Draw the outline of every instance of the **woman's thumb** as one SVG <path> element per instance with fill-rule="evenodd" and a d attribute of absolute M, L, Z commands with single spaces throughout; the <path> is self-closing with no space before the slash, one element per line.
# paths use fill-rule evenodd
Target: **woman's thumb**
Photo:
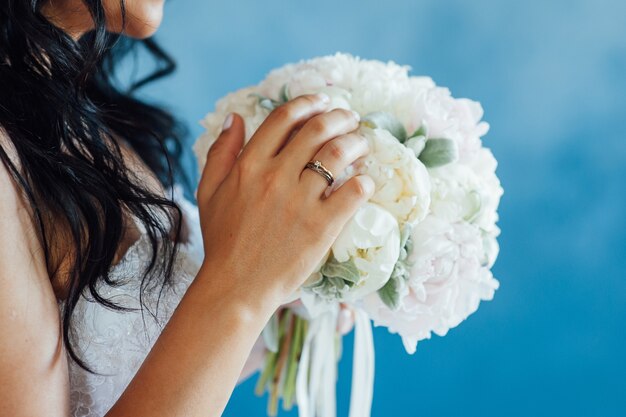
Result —
<path fill-rule="evenodd" d="M 211 198 L 219 186 L 224 180 L 231 170 L 244 144 L 245 132 L 245 125 L 242 117 L 236 113 L 229 113 L 225 119 L 221 133 L 208 151 L 206 163 L 203 169 L 197 193 L 197 198 L 200 205 L 200 199 L 207 201 Z"/>

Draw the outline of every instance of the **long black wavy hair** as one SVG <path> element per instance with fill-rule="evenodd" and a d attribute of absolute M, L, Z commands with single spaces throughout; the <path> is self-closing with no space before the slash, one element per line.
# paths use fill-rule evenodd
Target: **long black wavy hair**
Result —
<path fill-rule="evenodd" d="M 148 189 L 124 166 L 117 138 L 125 139 L 165 187 L 171 187 L 179 176 L 186 191 L 191 189 L 191 183 L 181 166 L 182 139 L 186 132 L 180 123 L 166 110 L 139 100 L 134 94 L 136 89 L 173 71 L 176 65 L 152 39 L 137 40 L 107 32 L 103 0 L 83 0 L 94 20 L 94 28 L 76 40 L 47 20 L 42 13 L 43 0 L 1 0 L 0 5 L 0 132 L 4 131 L 19 159 L 19 170 L 0 144 L 0 157 L 31 206 L 49 273 L 55 273 L 50 248 L 63 238 L 52 225 L 65 224 L 72 250 L 67 291 L 62 313 L 62 335 L 68 354 L 84 369 L 93 372 L 72 347 L 71 326 L 72 315 L 81 294 L 86 290 L 98 302 L 112 309 L 127 310 L 99 294 L 97 284 L 101 281 L 111 286 L 121 285 L 109 275 L 116 251 L 124 236 L 123 207 L 144 224 L 153 249 L 150 261 L 142 276 L 141 293 L 150 288 L 159 288 L 159 296 L 170 280 L 181 234 L 181 210 L 172 197 L 164 198 Z M 155 59 L 157 70 L 123 89 L 115 79 L 116 64 L 141 43 Z M 175 237 L 162 221 L 160 211 L 174 227 Z M 146 305 L 140 293 L 142 315 Z"/>

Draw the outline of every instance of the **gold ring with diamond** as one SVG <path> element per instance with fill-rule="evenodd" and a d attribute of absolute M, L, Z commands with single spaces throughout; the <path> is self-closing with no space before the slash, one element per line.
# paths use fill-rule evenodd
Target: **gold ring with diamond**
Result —
<path fill-rule="evenodd" d="M 323 176 L 326 180 L 329 186 L 333 185 L 334 179 L 333 174 L 326 168 L 322 164 L 319 160 L 314 160 L 307 163 L 305 167 L 314 171 L 318 173 Z"/>

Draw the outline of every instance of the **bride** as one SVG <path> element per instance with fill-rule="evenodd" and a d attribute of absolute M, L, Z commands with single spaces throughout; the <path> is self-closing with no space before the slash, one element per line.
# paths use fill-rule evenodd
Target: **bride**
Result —
<path fill-rule="evenodd" d="M 373 192 L 373 181 L 367 176 L 355 176 L 327 198 L 323 198 L 328 179 L 304 165 L 318 159 L 332 172 L 339 172 L 369 151 L 365 140 L 353 132 L 359 123 L 352 113 L 339 109 L 329 111 L 327 96 L 303 95 L 275 109 L 244 148 L 244 120 L 235 113 L 226 118 L 221 136 L 207 156 L 207 162 L 195 192 L 197 206 L 185 198 L 174 174 L 179 174 L 180 131 L 169 113 L 139 100 L 113 82 L 113 65 L 128 45 L 140 40 L 163 66 L 147 82 L 171 70 L 169 57 L 150 38 L 162 20 L 163 0 L 1 0 L 0 11 L 0 293 L 0 415 L 16 417 L 37 416 L 220 416 L 238 380 L 245 377 L 258 363 L 251 353 L 267 320 L 314 269 L 348 219 Z"/>

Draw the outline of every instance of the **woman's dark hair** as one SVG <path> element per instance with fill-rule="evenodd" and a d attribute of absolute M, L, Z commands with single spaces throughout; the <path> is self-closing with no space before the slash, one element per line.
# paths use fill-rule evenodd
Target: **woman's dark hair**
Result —
<path fill-rule="evenodd" d="M 63 238 L 52 225 L 65 224 L 72 252 L 67 293 L 62 312 L 63 341 L 70 356 L 84 369 L 93 372 L 72 347 L 70 322 L 81 293 L 87 290 L 96 301 L 109 308 L 127 310 L 98 293 L 97 284 L 101 281 L 111 286 L 122 284 L 109 275 L 116 251 L 124 235 L 124 208 L 144 224 L 152 247 L 152 258 L 143 273 L 139 295 L 142 313 L 146 305 L 140 294 L 149 288 L 159 288 L 159 297 L 171 278 L 181 232 L 181 210 L 172 197 L 168 199 L 150 191 L 124 166 L 117 137 L 126 140 L 166 188 L 171 187 L 179 175 L 186 190 L 191 190 L 190 181 L 181 166 L 183 128 L 167 111 L 139 100 L 134 95 L 135 89 L 173 71 L 175 64 L 151 38 L 140 41 L 106 31 L 104 7 L 101 0 L 83 0 L 94 20 L 94 29 L 75 40 L 44 17 L 41 10 L 43 0 L 1 0 L 0 5 L 0 130 L 5 132 L 19 159 L 21 170 L 13 164 L 6 151 L 0 145 L 0 157 L 32 207 L 48 270 L 52 272 L 51 246 Z M 156 60 L 157 71 L 123 89 L 115 79 L 114 69 L 121 59 L 141 43 Z M 161 221 L 159 211 L 174 226 L 175 236 L 172 242 L 167 225 Z"/>

